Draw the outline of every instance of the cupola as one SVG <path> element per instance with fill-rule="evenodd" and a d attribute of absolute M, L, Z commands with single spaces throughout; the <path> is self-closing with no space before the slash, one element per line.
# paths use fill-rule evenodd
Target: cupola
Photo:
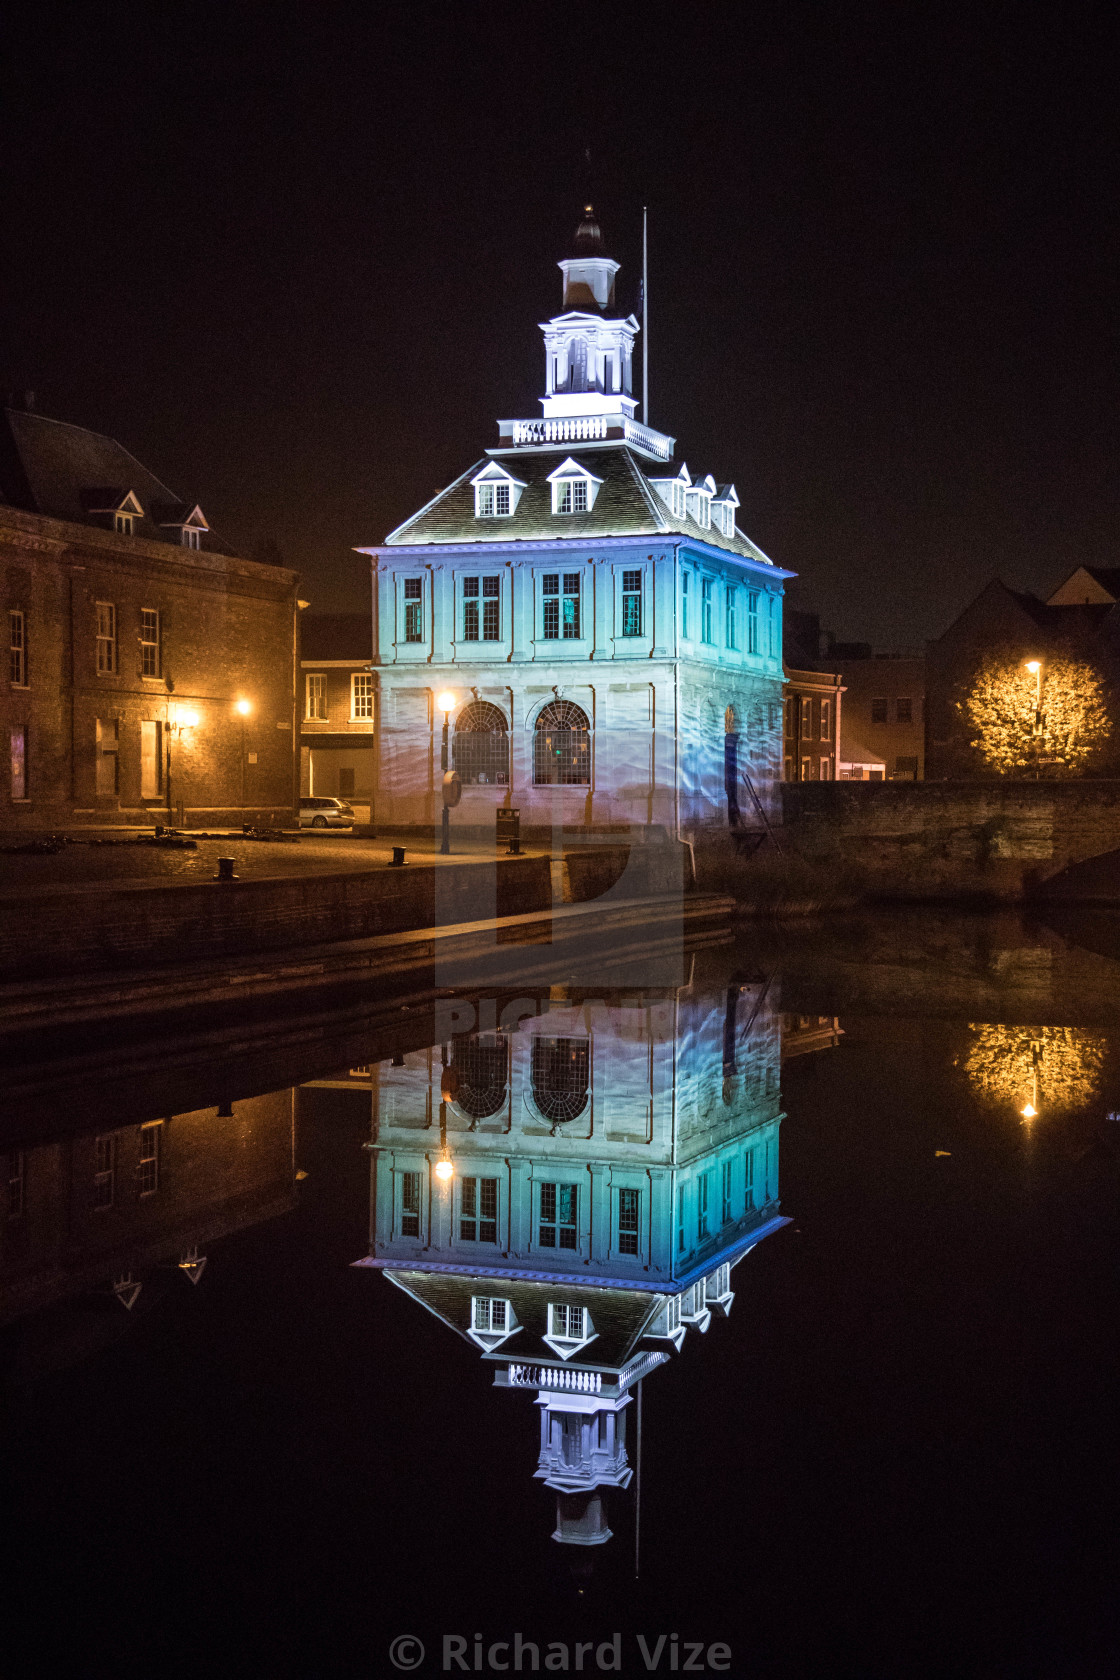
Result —
<path fill-rule="evenodd" d="M 621 265 L 604 253 L 601 230 L 591 205 L 587 205 L 573 241 L 573 254 L 562 260 L 559 265 L 563 274 L 563 310 L 613 309 L 615 298 L 615 279 Z"/>

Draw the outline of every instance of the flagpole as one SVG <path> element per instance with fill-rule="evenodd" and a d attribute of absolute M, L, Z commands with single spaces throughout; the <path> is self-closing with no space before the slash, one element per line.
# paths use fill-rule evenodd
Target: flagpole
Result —
<path fill-rule="evenodd" d="M 647 207 L 643 206 L 643 259 L 642 304 L 643 372 L 643 423 L 650 425 L 648 353 L 649 349 L 648 330 L 648 266 Z"/>

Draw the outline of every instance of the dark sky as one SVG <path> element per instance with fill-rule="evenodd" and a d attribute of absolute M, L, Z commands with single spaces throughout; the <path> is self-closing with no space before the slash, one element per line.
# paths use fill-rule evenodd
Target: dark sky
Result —
<path fill-rule="evenodd" d="M 538 414 L 544 364 L 537 323 L 560 307 L 558 269 L 586 191 L 583 148 L 592 146 L 592 191 L 628 302 L 638 275 L 641 203 L 651 206 L 651 422 L 675 435 L 690 468 L 738 483 L 741 526 L 799 578 L 796 595 L 840 635 L 900 648 L 937 633 L 991 576 L 1045 591 L 1081 561 L 1120 564 L 1117 383 L 1118 129 L 1115 6 L 853 6 L 450 4 L 21 5 L 6 9 L 4 388 L 34 388 L 41 411 L 114 434 L 242 547 L 273 535 L 322 611 L 365 605 L 366 565 L 350 548 L 379 539 L 497 440 L 496 417 Z"/>

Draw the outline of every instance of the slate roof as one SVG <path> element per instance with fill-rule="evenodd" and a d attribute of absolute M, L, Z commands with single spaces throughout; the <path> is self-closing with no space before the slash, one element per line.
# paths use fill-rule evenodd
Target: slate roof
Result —
<path fill-rule="evenodd" d="M 662 1295 L 619 1289 L 580 1287 L 564 1274 L 547 1284 L 509 1278 L 477 1277 L 419 1272 L 395 1267 L 386 1274 L 430 1308 L 442 1320 L 465 1337 L 471 1325 L 471 1296 L 477 1294 L 508 1298 L 521 1329 L 501 1345 L 495 1357 L 554 1362 L 558 1354 L 544 1339 L 547 1329 L 547 1306 L 550 1301 L 585 1307 L 590 1314 L 596 1338 L 572 1357 L 571 1365 L 620 1371 L 637 1351 L 642 1334 L 663 1303 Z"/>
<path fill-rule="evenodd" d="M 678 535 L 769 566 L 771 560 L 741 533 L 729 539 L 714 527 L 705 531 L 689 516 L 675 517 L 646 475 L 668 479 L 680 473 L 678 464 L 646 462 L 625 444 L 594 449 L 560 446 L 553 450 L 497 450 L 476 462 L 452 484 L 386 538 L 386 545 L 396 546 L 557 540 L 617 536 L 651 536 Z M 554 516 L 548 475 L 569 457 L 602 481 L 592 508 L 584 514 Z M 475 496 L 471 480 L 494 461 L 526 486 L 511 517 L 475 518 Z"/>
<path fill-rule="evenodd" d="M 301 615 L 300 630 L 301 660 L 353 660 L 369 663 L 372 657 L 372 614 L 368 613 Z"/>
<path fill-rule="evenodd" d="M 151 540 L 177 543 L 177 536 L 159 525 L 172 509 L 185 508 L 188 513 L 195 504 L 176 495 L 116 440 L 70 423 L 54 420 L 37 413 L 7 407 L 0 414 L 0 500 L 25 511 L 67 521 L 104 528 L 104 521 L 89 509 L 91 491 L 135 491 L 145 515 L 135 521 L 135 534 Z M 234 552 L 210 532 L 202 535 L 202 547 L 229 554 Z"/>

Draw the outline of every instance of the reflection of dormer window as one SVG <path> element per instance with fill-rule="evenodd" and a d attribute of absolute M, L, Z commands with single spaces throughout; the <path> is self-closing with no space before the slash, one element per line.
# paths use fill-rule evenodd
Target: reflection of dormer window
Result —
<path fill-rule="evenodd" d="M 565 1303 L 549 1303 L 548 1310 L 549 1332 L 543 1339 L 565 1360 L 595 1338 L 596 1334 L 590 1314 L 586 1308 Z"/>
<path fill-rule="evenodd" d="M 509 1299 L 475 1296 L 471 1303 L 471 1321 L 469 1334 L 474 1341 L 485 1349 L 491 1351 L 515 1331 L 519 1327 Z"/>

